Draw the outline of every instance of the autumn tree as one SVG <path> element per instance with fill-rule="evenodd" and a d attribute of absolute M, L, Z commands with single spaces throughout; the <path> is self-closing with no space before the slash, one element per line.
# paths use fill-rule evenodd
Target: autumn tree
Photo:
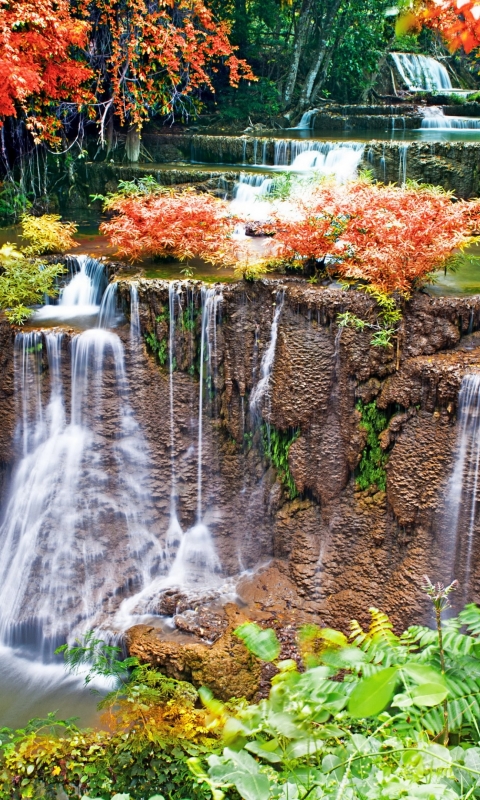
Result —
<path fill-rule="evenodd" d="M 88 39 L 88 22 L 72 17 L 68 0 L 0 0 L 0 126 L 6 118 L 23 115 L 27 121 L 27 126 L 36 141 L 42 140 L 53 141 L 60 125 L 57 111 L 60 104 L 72 104 L 76 109 L 92 98 L 85 86 L 91 77 L 89 66 L 79 60 L 80 52 L 86 48 Z"/>
<path fill-rule="evenodd" d="M 452 201 L 451 195 L 440 190 L 427 188 L 404 188 L 391 185 L 373 184 L 359 180 L 343 185 L 332 183 L 321 184 L 312 191 L 309 196 L 298 201 L 300 214 L 289 220 L 278 215 L 274 221 L 277 258 L 300 268 L 309 260 L 324 261 L 326 272 L 343 278 L 367 283 L 382 292 L 389 293 L 396 291 L 407 293 L 427 282 L 433 272 L 444 264 L 457 250 L 468 243 L 472 234 L 477 231 L 480 217 L 480 206 L 478 202 Z"/>
<path fill-rule="evenodd" d="M 88 61 L 95 75 L 94 91 L 99 105 L 102 132 L 115 113 L 121 122 L 140 127 L 148 117 L 156 114 L 166 116 L 178 113 L 182 116 L 195 109 L 194 94 L 201 86 L 213 91 L 212 73 L 222 61 L 229 72 L 230 83 L 236 87 L 241 77 L 255 79 L 246 62 L 238 58 L 229 40 L 229 24 L 216 20 L 203 0 L 90 0 L 79 0 L 78 11 L 91 23 L 91 41 L 88 53 Z"/>
<path fill-rule="evenodd" d="M 462 49 L 468 54 L 480 45 L 480 3 L 476 0 L 421 0 L 412 8 L 400 15 L 397 24 L 397 31 L 401 34 L 413 31 L 418 31 L 423 27 L 427 27 L 441 34 L 451 52 Z"/>
<path fill-rule="evenodd" d="M 358 180 L 342 185 L 327 181 L 313 187 L 306 187 L 286 202 L 274 202 L 268 225 L 268 244 L 264 256 L 256 257 L 266 266 L 278 268 L 290 267 L 303 269 L 308 262 L 316 262 L 319 270 L 336 277 L 366 284 L 383 293 L 401 292 L 406 294 L 419 287 L 460 248 L 466 245 L 480 227 L 480 201 L 454 201 L 450 194 L 431 188 L 386 186 Z M 119 254 L 132 258 L 148 255 L 168 255 L 181 259 L 196 256 L 220 265 L 244 261 L 253 275 L 252 264 L 246 261 L 246 254 L 232 236 L 238 218 L 232 216 L 228 204 L 209 195 L 165 190 L 159 187 L 147 195 L 111 196 L 106 208 L 115 214 L 112 220 L 103 224 L 102 230 L 119 249 Z"/>

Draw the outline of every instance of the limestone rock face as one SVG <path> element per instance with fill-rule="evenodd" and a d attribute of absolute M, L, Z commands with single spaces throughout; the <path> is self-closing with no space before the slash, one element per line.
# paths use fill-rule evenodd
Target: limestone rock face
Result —
<path fill-rule="evenodd" d="M 324 624 L 345 627 L 352 617 L 366 620 L 370 604 L 385 609 L 398 627 L 414 620 L 427 620 L 426 604 L 419 587 L 423 573 L 446 581 L 453 570 L 461 580 L 463 566 L 450 555 L 451 534 L 445 517 L 445 498 L 455 456 L 458 428 L 455 416 L 462 377 L 480 362 L 480 297 L 436 298 L 418 294 L 407 305 L 396 345 L 387 349 L 371 347 L 369 334 L 336 326 L 337 313 L 347 310 L 364 317 L 375 313 L 374 300 L 363 294 L 309 285 L 296 279 L 223 286 L 221 324 L 217 325 L 215 391 L 204 420 L 206 503 L 211 512 L 213 537 L 225 572 L 238 575 L 239 563 L 252 569 L 270 562 L 295 588 L 288 604 L 291 613 L 302 611 Z M 175 414 L 179 502 L 182 525 L 192 523 L 195 513 L 195 465 L 180 456 L 187 453 L 198 382 L 189 376 L 185 334 L 176 331 L 179 371 L 175 378 Z M 279 473 L 264 454 L 261 432 L 248 415 L 248 399 L 258 380 L 262 357 L 269 345 L 274 309 L 284 294 L 269 390 L 259 409 L 265 423 L 294 439 L 288 454 L 288 465 L 299 495 L 292 501 Z M 168 468 L 168 431 L 163 434 L 153 422 L 167 406 L 168 374 L 149 356 L 134 367 L 138 374 L 136 408 L 156 453 L 159 478 Z M 357 489 L 354 476 L 367 438 L 356 406 L 358 400 L 373 401 L 387 414 L 388 426 L 379 440 L 388 457 L 386 491 Z M 167 285 L 159 281 L 140 281 L 141 319 L 144 330 L 156 329 L 159 339 L 167 333 L 156 320 L 167 301 Z M 476 577 L 471 578 L 469 599 L 476 599 Z M 480 560 L 476 557 L 474 576 L 480 575 Z M 164 490 L 163 509 L 168 509 L 168 496 Z"/>

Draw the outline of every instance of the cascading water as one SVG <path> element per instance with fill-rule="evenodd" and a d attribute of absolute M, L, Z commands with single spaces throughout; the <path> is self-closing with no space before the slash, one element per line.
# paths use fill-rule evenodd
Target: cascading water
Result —
<path fill-rule="evenodd" d="M 448 116 L 444 115 L 443 110 L 439 107 L 428 107 L 423 110 L 424 117 L 421 123 L 421 130 L 480 130 L 480 119 L 464 117 Z"/>
<path fill-rule="evenodd" d="M 219 584 L 221 577 L 221 566 L 209 528 L 204 521 L 202 496 L 203 482 L 203 419 L 205 364 L 207 354 L 211 356 L 210 343 L 212 335 L 215 336 L 217 320 L 217 309 L 223 298 L 216 288 L 208 289 L 202 287 L 202 310 L 200 352 L 197 458 L 197 502 L 196 523 L 183 534 L 177 554 L 168 574 L 167 582 L 171 585 L 192 588 L 213 588 Z M 212 359 L 208 358 L 208 364 L 212 364 Z"/>
<path fill-rule="evenodd" d="M 406 184 L 407 176 L 407 164 L 408 148 L 408 144 L 404 143 L 399 145 L 399 183 L 403 188 Z"/>
<path fill-rule="evenodd" d="M 132 587 L 142 588 L 164 567 L 164 552 L 151 511 L 148 447 L 130 406 L 122 340 L 114 333 L 96 326 L 68 340 L 64 333 L 18 333 L 15 344 L 16 397 L 19 404 L 17 440 L 21 450 L 0 527 L 1 562 L 0 567 L 0 643 L 7 645 L 30 645 L 49 657 L 55 644 L 86 629 L 105 625 L 120 602 L 118 576 Z M 98 261 L 80 258 L 80 271 L 62 293 L 61 302 L 82 314 L 86 301 L 98 311 L 101 287 L 106 273 Z M 116 316 L 115 290 L 105 293 L 99 321 L 105 323 Z M 45 393 L 49 377 L 49 396 Z"/>
<path fill-rule="evenodd" d="M 390 53 L 397 70 L 408 89 L 412 91 L 452 91 L 453 89 L 449 74 L 447 70 L 440 62 L 429 56 L 407 53 Z"/>
<path fill-rule="evenodd" d="M 260 409 L 261 405 L 269 405 L 270 399 L 270 381 L 274 363 L 278 332 L 279 321 L 284 302 L 284 291 L 280 290 L 276 296 L 276 306 L 272 323 L 269 344 L 262 358 L 260 369 L 260 378 L 252 392 L 250 398 L 250 412 L 255 417 L 260 416 Z"/>
<path fill-rule="evenodd" d="M 85 317 L 89 318 L 98 314 L 103 294 L 107 286 L 107 280 L 104 264 L 86 255 L 82 255 L 69 258 L 74 275 L 72 279 L 60 292 L 59 300 L 57 305 L 47 305 L 38 310 L 33 317 L 33 322 L 41 322 L 45 320 L 67 321 L 74 317 Z"/>
<path fill-rule="evenodd" d="M 178 520 L 177 509 L 175 462 L 175 430 L 174 407 L 174 371 L 175 349 L 175 326 L 176 300 L 181 309 L 181 285 L 177 286 L 174 282 L 170 282 L 169 287 L 169 406 L 170 428 L 170 440 L 171 454 L 170 458 L 171 468 L 170 516 L 167 533 L 166 542 L 169 553 L 172 552 L 172 548 L 178 548 L 179 545 L 183 538 L 183 531 Z"/>
<path fill-rule="evenodd" d="M 459 431 L 457 445 L 457 452 L 454 469 L 447 488 L 446 519 L 451 534 L 449 559 L 452 564 L 459 557 L 462 563 L 457 565 L 457 570 L 461 571 L 465 597 L 468 591 L 471 574 L 473 545 L 479 505 L 480 475 L 480 373 L 471 373 L 464 377 L 459 394 L 458 409 Z M 461 553 L 457 552 L 462 542 Z M 466 530 L 466 537 L 462 532 Z"/>
<path fill-rule="evenodd" d="M 138 285 L 135 281 L 130 284 L 130 341 L 133 346 L 139 341 L 141 333 L 139 311 L 139 304 Z"/>
<path fill-rule="evenodd" d="M 298 124 L 291 129 L 293 130 L 311 130 L 313 127 L 315 118 L 318 112 L 318 109 L 314 109 L 304 112 Z"/>
<path fill-rule="evenodd" d="M 364 153 L 365 145 L 359 142 L 330 142 L 303 140 L 276 140 L 274 154 L 274 167 L 289 167 L 293 170 L 300 171 L 316 170 L 322 175 L 331 175 L 341 182 L 354 176 Z"/>

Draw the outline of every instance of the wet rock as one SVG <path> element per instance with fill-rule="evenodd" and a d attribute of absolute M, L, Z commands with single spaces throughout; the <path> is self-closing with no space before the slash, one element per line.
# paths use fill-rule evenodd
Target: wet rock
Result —
<path fill-rule="evenodd" d="M 143 662 L 149 663 L 168 676 L 180 680 L 187 680 L 197 687 L 208 686 L 218 699 L 228 700 L 232 697 L 241 697 L 252 698 L 258 690 L 261 671 L 260 662 L 249 654 L 243 643 L 232 634 L 236 627 L 247 619 L 234 604 L 227 604 L 225 608 L 227 627 L 222 636 L 211 646 L 201 642 L 183 643 L 162 640 L 162 633 L 157 629 L 144 625 L 137 625 L 127 632 L 127 645 L 130 655 L 136 656 Z"/>
<path fill-rule="evenodd" d="M 194 635 L 201 639 L 212 643 L 216 641 L 220 638 L 227 628 L 228 622 L 227 616 L 223 610 L 213 611 L 207 605 L 199 608 L 185 610 L 182 614 L 176 614 L 174 618 L 174 623 L 177 629 Z"/>

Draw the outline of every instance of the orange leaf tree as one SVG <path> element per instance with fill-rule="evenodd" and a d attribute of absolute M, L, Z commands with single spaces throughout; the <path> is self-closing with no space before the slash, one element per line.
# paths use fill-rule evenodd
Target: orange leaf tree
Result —
<path fill-rule="evenodd" d="M 211 73 L 222 60 L 229 70 L 231 85 L 237 85 L 241 77 L 255 79 L 246 62 L 237 58 L 234 47 L 230 44 L 228 23 L 216 21 L 203 0 L 92 0 L 79 0 L 79 10 L 92 24 L 92 39 L 89 55 L 89 61 L 96 74 L 96 94 L 102 106 L 103 121 L 113 109 L 121 119 L 139 125 L 151 114 L 169 115 L 176 110 L 187 110 L 186 101 L 198 87 L 207 87 L 213 91 Z"/>
<path fill-rule="evenodd" d="M 36 140 L 45 139 L 53 141 L 60 124 L 56 111 L 59 103 L 69 103 L 78 106 L 91 98 L 84 86 L 91 77 L 91 72 L 87 65 L 79 61 L 80 50 L 87 46 L 88 22 L 73 18 L 67 0 L 0 0 L 0 126 L 6 117 L 26 116 L 27 125 Z"/>
<path fill-rule="evenodd" d="M 268 232 L 275 234 L 271 239 L 271 257 L 261 257 L 267 263 L 303 267 L 308 261 L 322 262 L 330 274 L 367 283 L 382 293 L 402 292 L 407 294 L 418 287 L 458 249 L 468 243 L 472 234 L 478 232 L 480 216 L 480 201 L 455 201 L 449 194 L 431 188 L 405 188 L 372 184 L 360 180 L 344 185 L 326 181 L 285 205 L 273 206 Z M 159 190 L 150 195 L 115 196 L 107 202 L 107 208 L 117 214 L 111 221 L 103 224 L 102 230 L 119 249 L 120 254 L 132 258 L 148 255 L 168 255 L 182 259 L 197 256 L 217 264 L 233 264 L 245 255 L 232 237 L 235 221 L 230 214 L 228 204 L 207 194 L 197 194 L 193 191 L 173 192 Z"/>
<path fill-rule="evenodd" d="M 400 34 L 412 30 L 419 30 L 423 26 L 439 32 L 442 36 L 451 52 L 462 48 L 467 54 L 480 45 L 480 0 L 425 0 L 417 4 L 416 8 L 400 16 L 397 25 L 397 30 Z"/>

